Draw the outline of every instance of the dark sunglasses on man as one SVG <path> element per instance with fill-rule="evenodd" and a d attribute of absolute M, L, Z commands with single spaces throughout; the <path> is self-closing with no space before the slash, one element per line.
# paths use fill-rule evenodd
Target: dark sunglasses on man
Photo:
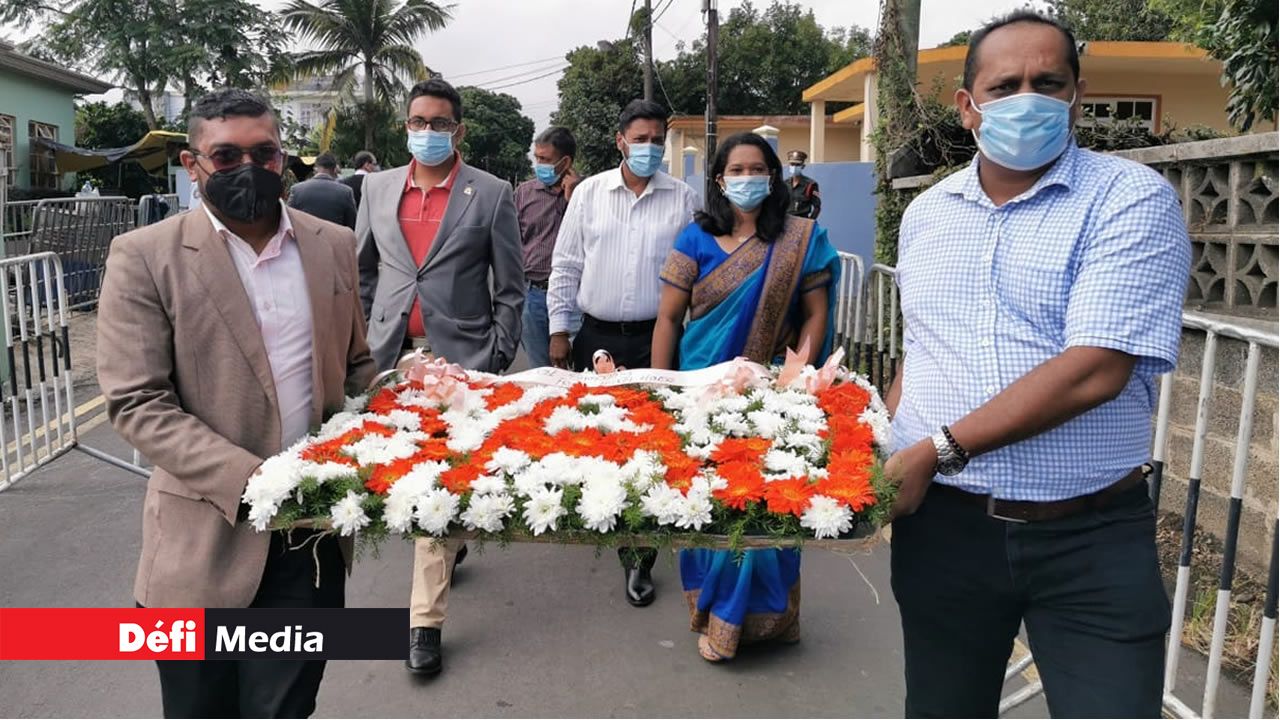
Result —
<path fill-rule="evenodd" d="M 205 153 L 192 149 L 187 150 L 194 156 L 208 158 L 216 171 L 220 171 L 232 169 L 242 164 L 243 156 L 248 155 L 252 163 L 261 167 L 272 169 L 277 169 L 283 165 L 286 154 L 279 146 L 268 143 L 258 145 L 246 148 L 233 145 L 217 145 L 210 153 Z"/>

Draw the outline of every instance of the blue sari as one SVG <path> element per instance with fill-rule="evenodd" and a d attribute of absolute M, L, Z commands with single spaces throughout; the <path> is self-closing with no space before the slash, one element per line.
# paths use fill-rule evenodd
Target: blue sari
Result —
<path fill-rule="evenodd" d="M 680 342 L 680 370 L 700 369 L 741 356 L 766 365 L 780 361 L 787 347 L 796 348 L 803 319 L 802 294 L 828 287 L 828 315 L 820 362 L 831 352 L 839 272 L 838 254 L 828 241 L 826 232 L 812 221 L 789 216 L 782 235 L 770 244 L 753 237 L 730 254 L 695 223 L 681 233 L 662 273 L 662 281 L 690 293 L 691 319 Z M 741 564 L 735 562 L 731 552 L 699 549 L 680 551 L 681 580 L 691 615 L 691 629 L 706 636 L 711 652 L 723 659 L 734 657 L 740 644 L 769 639 L 798 640 L 800 556 L 795 549 L 747 551 Z"/>

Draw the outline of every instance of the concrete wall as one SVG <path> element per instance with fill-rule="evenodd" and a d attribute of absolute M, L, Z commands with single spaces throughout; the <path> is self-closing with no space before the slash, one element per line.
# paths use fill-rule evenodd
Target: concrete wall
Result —
<path fill-rule="evenodd" d="M 58 141 L 67 144 L 75 144 L 75 111 L 72 92 L 24 76 L 0 70 L 0 113 L 14 117 L 15 146 L 13 150 L 13 158 L 18 169 L 16 187 L 23 188 L 30 186 L 30 146 L 28 138 L 28 123 L 33 120 L 58 127 Z M 69 176 L 62 179 L 64 188 L 73 179 Z"/>
<path fill-rule="evenodd" d="M 828 125 L 826 132 L 826 162 L 851 162 L 859 159 L 861 139 L 861 126 L 850 124 Z M 667 152 L 669 158 L 674 154 L 679 157 L 683 148 L 689 145 L 698 149 L 693 158 L 694 167 L 700 173 L 704 165 L 705 139 L 704 131 L 700 130 L 673 130 L 670 134 Z M 780 128 L 778 138 L 778 151 L 785 165 L 786 152 L 793 150 L 809 151 L 809 129 L 807 125 L 801 127 L 792 126 Z M 754 128 L 727 128 L 720 126 L 719 131 L 721 141 L 730 135 Z M 672 164 L 672 168 L 677 168 L 676 176 L 684 178 L 683 160 Z"/>

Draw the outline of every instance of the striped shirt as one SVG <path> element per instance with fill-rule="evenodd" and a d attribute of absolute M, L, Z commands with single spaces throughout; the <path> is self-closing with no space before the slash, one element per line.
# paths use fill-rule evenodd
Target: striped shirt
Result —
<path fill-rule="evenodd" d="M 627 188 L 620 167 L 583 180 L 574 190 L 555 245 L 547 298 L 551 334 L 570 331 L 575 309 L 607 322 L 649 321 L 656 317 L 660 290 L 659 275 L 679 233 L 687 226 L 701 202 L 693 188 L 659 170 L 650 180 L 639 198 Z"/>
<path fill-rule="evenodd" d="M 563 190 L 563 183 L 550 188 L 539 180 L 533 179 L 520 184 L 516 189 L 514 195 L 524 254 L 524 267 L 526 279 L 537 282 L 548 281 L 552 267 L 552 256 L 558 234 L 568 203 Z"/>
<path fill-rule="evenodd" d="M 916 198 L 904 215 L 900 231 L 897 279 L 902 299 L 905 356 L 902 395 L 893 423 L 897 449 L 906 448 L 964 417 L 1038 366 L 1072 347 L 1087 346 L 1117 350 L 1139 358 L 1129 381 L 1118 397 L 1043 434 L 974 458 L 962 473 L 935 481 L 1008 500 L 1055 501 L 1092 493 L 1113 483 L 1149 459 L 1157 374 L 1173 370 L 1181 338 L 1181 311 L 1189 274 L 1191 247 L 1177 194 L 1159 174 L 1135 162 L 1080 149 L 1072 143 L 1051 169 L 1029 190 L 996 208 L 980 185 L 977 160 Z"/>

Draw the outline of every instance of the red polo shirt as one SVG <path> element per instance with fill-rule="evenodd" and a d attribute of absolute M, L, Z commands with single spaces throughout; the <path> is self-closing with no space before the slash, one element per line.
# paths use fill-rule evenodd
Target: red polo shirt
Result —
<path fill-rule="evenodd" d="M 416 264 L 422 266 L 435 240 L 449 201 L 452 187 L 461 164 L 461 158 L 455 153 L 454 166 L 444 181 L 434 187 L 424 190 L 415 184 L 416 160 L 411 160 L 407 179 L 398 208 L 398 217 L 403 236 Z M 419 297 L 415 297 L 408 324 L 408 336 L 416 338 L 426 337 Z"/>

